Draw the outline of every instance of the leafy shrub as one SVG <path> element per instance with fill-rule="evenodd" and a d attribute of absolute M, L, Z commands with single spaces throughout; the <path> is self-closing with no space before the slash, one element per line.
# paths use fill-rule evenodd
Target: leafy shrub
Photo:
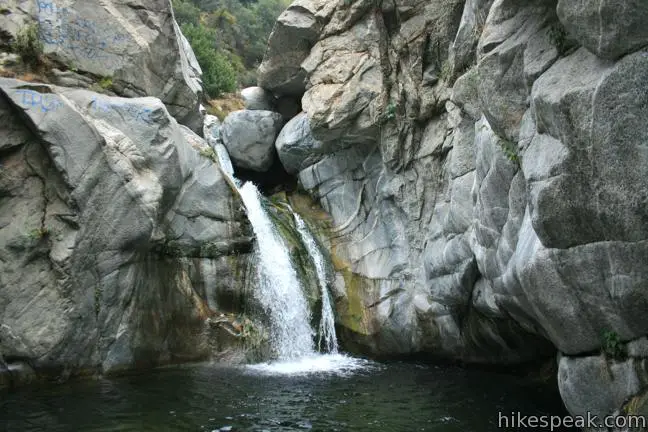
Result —
<path fill-rule="evenodd" d="M 499 145 L 505 155 L 510 161 L 515 163 L 519 165 L 520 161 L 520 157 L 519 157 L 516 144 L 508 140 L 500 139 L 499 141 Z"/>
<path fill-rule="evenodd" d="M 232 64 L 228 61 L 226 56 L 215 48 L 213 42 L 217 36 L 214 31 L 207 28 L 201 25 L 185 24 L 182 27 L 182 31 L 189 41 L 193 49 L 197 59 L 203 71 L 203 85 L 207 94 L 212 97 L 217 97 L 223 93 L 228 92 L 233 92 L 236 88 L 236 74 Z"/>
<path fill-rule="evenodd" d="M 383 112 L 379 114 L 378 121 L 379 124 L 382 125 L 387 123 L 392 120 L 396 118 L 396 113 L 397 109 L 396 105 L 392 102 L 389 102 L 385 107 Z"/>
<path fill-rule="evenodd" d="M 559 54 L 560 55 L 564 55 L 569 49 L 569 44 L 566 31 L 563 26 L 559 23 L 555 23 L 550 27 L 549 32 L 549 37 L 551 42 L 556 48 Z"/>
<path fill-rule="evenodd" d="M 173 0 L 172 3 L 175 17 L 178 22 L 182 24 L 187 24 L 198 25 L 200 20 L 200 9 L 190 2 L 181 0 Z"/>
<path fill-rule="evenodd" d="M 604 331 L 602 335 L 602 350 L 605 355 L 613 359 L 621 359 L 625 358 L 626 354 L 624 346 L 620 339 L 619 335 L 613 331 Z"/>
<path fill-rule="evenodd" d="M 39 240 L 43 238 L 48 236 L 50 233 L 49 229 L 46 227 L 40 227 L 42 228 L 37 228 L 30 230 L 27 234 L 27 236 L 31 239 L 35 240 Z"/>
<path fill-rule="evenodd" d="M 172 0 L 175 16 L 191 45 L 204 72 L 203 80 L 206 92 L 212 97 L 217 97 L 222 93 L 234 91 L 237 84 L 245 86 L 255 85 L 256 81 L 254 73 L 263 58 L 268 38 L 277 18 L 288 5 L 289 0 Z"/>
<path fill-rule="evenodd" d="M 40 62 L 43 51 L 43 45 L 40 39 L 39 32 L 39 28 L 37 24 L 29 24 L 20 29 L 17 33 L 14 48 L 15 52 L 19 55 L 24 63 L 29 64 L 37 64 Z"/>
<path fill-rule="evenodd" d="M 105 77 L 100 80 L 99 85 L 102 89 L 107 90 L 111 88 L 112 88 L 113 84 L 112 78 L 110 77 Z"/>

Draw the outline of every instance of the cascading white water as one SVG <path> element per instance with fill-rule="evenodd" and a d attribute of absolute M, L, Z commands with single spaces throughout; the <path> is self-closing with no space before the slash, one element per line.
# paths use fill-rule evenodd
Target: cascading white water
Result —
<path fill-rule="evenodd" d="M 328 292 L 329 281 L 326 268 L 325 259 L 308 227 L 303 219 L 297 214 L 293 212 L 296 223 L 296 227 L 307 250 L 314 264 L 321 292 L 322 304 L 321 318 L 319 328 L 319 335 L 318 346 L 319 350 L 331 353 L 338 353 L 338 348 L 337 339 L 335 329 L 335 323 L 333 311 Z"/>
<path fill-rule="evenodd" d="M 279 357 L 280 362 L 264 363 L 247 366 L 251 372 L 272 375 L 281 374 L 294 375 L 316 373 L 332 373 L 345 375 L 368 367 L 366 361 L 338 354 L 333 313 L 327 290 L 326 268 L 323 257 L 303 220 L 294 214 L 298 229 L 315 265 L 319 283 L 322 290 L 322 319 L 320 323 L 320 346 L 323 338 L 325 347 L 331 354 L 322 355 L 315 352 L 313 340 L 314 333 L 310 326 L 310 312 L 286 246 L 263 207 L 259 193 L 255 185 L 249 182 L 240 187 L 241 182 L 234 177 L 232 164 L 226 148 L 220 144 L 216 149 L 221 169 L 231 182 L 232 187 L 237 189 L 246 207 L 248 216 L 257 239 L 257 256 L 259 285 L 255 291 L 255 295 L 269 316 L 270 324 L 271 341 Z"/>
<path fill-rule="evenodd" d="M 258 268 L 259 286 L 254 292 L 261 305 L 265 308 L 270 320 L 270 329 L 273 345 L 280 359 L 293 359 L 314 354 L 313 337 L 313 332 L 310 326 L 310 312 L 288 252 L 288 249 L 277 232 L 262 205 L 258 190 L 253 183 L 247 182 L 239 190 L 242 199 L 246 207 L 248 216 L 257 239 Z"/>

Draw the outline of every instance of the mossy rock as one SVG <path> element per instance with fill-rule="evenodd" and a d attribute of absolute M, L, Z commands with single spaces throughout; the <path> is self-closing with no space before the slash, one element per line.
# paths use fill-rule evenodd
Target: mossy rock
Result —
<path fill-rule="evenodd" d="M 318 324 L 321 316 L 321 293 L 314 265 L 307 248 L 302 241 L 301 236 L 295 225 L 292 211 L 287 202 L 283 197 L 275 195 L 271 200 L 266 201 L 265 205 L 269 215 L 289 250 L 290 257 L 302 286 L 311 312 L 313 324 Z"/>

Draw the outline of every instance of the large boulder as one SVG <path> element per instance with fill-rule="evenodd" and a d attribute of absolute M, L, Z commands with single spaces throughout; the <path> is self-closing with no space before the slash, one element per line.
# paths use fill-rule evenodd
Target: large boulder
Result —
<path fill-rule="evenodd" d="M 199 154 L 208 147 L 200 137 L 175 121 L 159 99 L 110 97 L 92 92 L 0 78 L 1 155 L 0 167 L 0 351 L 10 365 L 16 359 L 27 362 L 37 373 L 66 375 L 98 371 L 107 373 L 209 357 L 210 353 L 205 321 L 220 305 L 215 303 L 220 282 L 230 284 L 229 272 L 236 272 L 239 261 L 229 256 L 250 249 L 250 239 L 240 203 L 214 163 Z M 217 282 L 204 289 L 206 275 Z M 215 271 L 224 277 L 214 278 Z"/>
<path fill-rule="evenodd" d="M 137 1 L 125 3 L 116 1 L 85 0 L 51 1 L 26 2 L 5 6 L 0 17 L 0 27 L 14 39 L 19 31 L 26 26 L 38 23 L 40 39 L 44 47 L 44 54 L 53 61 L 76 73 L 93 76 L 102 87 L 107 87 L 123 96 L 132 97 L 153 96 L 161 99 L 172 116 L 198 133 L 203 125 L 199 109 L 199 101 L 202 94 L 201 71 L 191 47 L 176 23 L 168 0 Z"/>
<path fill-rule="evenodd" d="M 290 5 L 279 17 L 271 34 L 268 41 L 268 47 L 258 72 L 258 85 L 277 94 L 301 96 L 305 89 L 305 80 L 306 74 L 300 66 L 303 60 L 307 57 L 312 46 L 317 41 L 323 26 L 334 5 L 326 0 L 298 0 Z"/>
<path fill-rule="evenodd" d="M 280 114 L 269 111 L 262 111 L 240 110 L 229 114 L 224 120 L 221 131 L 221 136 L 224 144 L 228 151 L 234 165 L 247 169 L 263 172 L 270 168 L 275 158 L 275 151 L 274 142 L 283 124 L 283 119 Z"/>
<path fill-rule="evenodd" d="M 313 137 L 310 127 L 308 116 L 304 113 L 300 113 L 286 124 L 282 129 L 276 140 L 275 144 L 279 158 L 287 172 L 294 174 L 317 162 L 323 157 L 326 150 L 324 144 Z"/>
<path fill-rule="evenodd" d="M 537 151 L 543 154 L 542 165 L 531 157 L 528 162 L 530 199 L 534 227 L 544 246 L 564 248 L 597 241 L 623 241 L 634 242 L 648 240 L 648 163 L 648 151 L 645 145 L 648 134 L 648 126 L 643 119 L 648 115 L 648 96 L 644 84 L 648 78 L 648 57 L 642 53 L 632 54 L 615 63 L 599 59 L 584 48 L 559 61 L 539 78 L 533 86 L 532 100 L 536 115 L 538 132 L 548 135 L 560 143 L 546 144 L 551 139 L 544 139 Z M 557 149 L 545 154 L 545 148 Z"/>
<path fill-rule="evenodd" d="M 250 110 L 261 110 L 272 111 L 274 107 L 274 98 L 271 93 L 260 87 L 247 87 L 240 92 L 245 105 L 245 109 Z"/>
<path fill-rule="evenodd" d="M 301 107 L 308 117 L 313 139 L 326 145 L 287 144 L 283 135 L 276 146 L 286 166 L 299 170 L 299 180 L 330 216 L 328 239 L 335 269 L 337 317 L 341 338 L 347 349 L 382 355 L 419 353 L 473 363 L 517 363 L 561 354 L 559 379 L 562 396 L 569 411 L 579 415 L 590 409 L 603 416 L 612 413 L 637 392 L 645 391 L 647 350 L 628 347 L 629 359 L 619 360 L 596 355 L 607 347 L 603 335 L 615 334 L 619 344 L 637 340 L 648 332 L 646 281 L 648 277 L 648 156 L 647 149 L 648 66 L 646 22 L 648 3 L 637 1 L 490 0 L 384 1 L 379 9 L 371 0 L 335 3 L 313 46 L 292 72 L 306 83 Z"/>
<path fill-rule="evenodd" d="M 314 136 L 318 139 L 324 141 L 353 142 L 362 141 L 366 142 L 375 141 L 378 132 L 373 115 L 378 109 L 383 84 L 379 61 L 380 56 L 376 42 L 379 37 L 379 33 L 372 15 L 366 15 L 356 24 L 354 33 L 345 33 L 320 40 L 313 48 L 302 64 L 302 68 L 307 74 L 308 89 L 302 99 L 303 110 L 308 113 Z"/>
<path fill-rule="evenodd" d="M 632 397 L 648 385 L 648 363 L 646 359 L 629 358 L 621 361 L 608 358 L 604 354 L 599 355 L 573 358 L 561 356 L 558 362 L 558 384 L 561 395 L 566 403 L 566 408 L 574 415 L 586 417 L 597 416 L 599 420 L 618 410 Z"/>
<path fill-rule="evenodd" d="M 648 3 L 642 0 L 558 0 L 557 12 L 561 22 L 569 34 L 576 38 L 580 44 L 599 57 L 614 60 L 648 45 Z"/>

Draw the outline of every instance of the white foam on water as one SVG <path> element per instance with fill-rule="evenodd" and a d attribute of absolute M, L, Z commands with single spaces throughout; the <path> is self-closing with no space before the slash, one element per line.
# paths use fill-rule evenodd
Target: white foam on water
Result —
<path fill-rule="evenodd" d="M 250 372 L 265 375 L 288 375 L 286 376 L 317 374 L 351 375 L 360 371 L 377 368 L 377 364 L 371 361 L 352 357 L 341 354 L 323 354 L 317 355 L 307 356 L 292 360 L 284 361 L 277 361 L 244 366 Z"/>

